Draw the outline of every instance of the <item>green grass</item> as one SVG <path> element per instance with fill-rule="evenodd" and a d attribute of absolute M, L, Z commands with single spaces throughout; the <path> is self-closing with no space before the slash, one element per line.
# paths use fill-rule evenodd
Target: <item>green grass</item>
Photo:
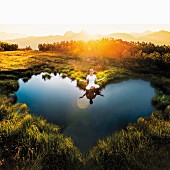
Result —
<path fill-rule="evenodd" d="M 0 168 L 11 169 L 15 167 L 19 169 L 102 169 L 170 169 L 170 149 L 169 145 L 170 139 L 170 80 L 167 73 L 165 74 L 154 66 L 150 67 L 145 58 L 141 60 L 131 58 L 127 59 L 113 59 L 105 57 L 81 56 L 51 52 L 27 51 L 15 51 L 13 52 L 0 52 L 0 141 Z M 29 110 L 25 104 L 13 104 L 17 97 L 12 93 L 19 89 L 18 79 L 22 78 L 25 82 L 30 79 L 32 75 L 36 75 L 45 72 L 44 77 L 48 77 L 52 73 L 56 74 L 60 72 L 63 78 L 68 77 L 73 80 L 77 80 L 77 84 L 79 88 L 85 88 L 86 84 L 80 80 L 85 79 L 90 68 L 94 69 L 95 73 L 99 79 L 105 77 L 105 79 L 98 83 L 102 88 L 111 82 L 117 82 L 128 79 L 136 79 L 141 78 L 150 81 L 152 86 L 157 89 L 157 93 L 152 100 L 152 104 L 158 109 L 146 118 L 139 118 L 136 123 L 128 125 L 126 130 L 122 130 L 113 134 L 104 140 L 99 140 L 96 146 L 89 151 L 86 155 L 82 155 L 74 145 L 73 141 L 60 133 L 60 128 L 56 125 L 51 124 L 39 117 L 29 114 Z"/>
<path fill-rule="evenodd" d="M 152 99 L 152 104 L 159 110 L 164 110 L 166 107 L 170 102 L 170 95 L 165 94 L 161 91 L 158 90 L 156 96 L 155 95 Z"/>
<path fill-rule="evenodd" d="M 19 89 L 19 85 L 17 80 L 3 79 L 5 80 L 0 80 L 0 94 L 6 94 L 11 92 L 16 91 Z"/>
<path fill-rule="evenodd" d="M 39 117 L 29 114 L 29 110 L 25 104 L 19 104 L 11 105 L 3 103 L 0 107 L 0 151 L 1 149 L 0 156 L 0 164 L 2 168 L 8 169 L 12 169 L 14 166 L 20 169 L 27 169 L 28 167 L 32 170 L 32 167 L 39 169 L 42 167 L 42 169 L 79 169 L 83 164 L 82 156 L 78 149 L 74 146 L 73 142 L 70 138 L 66 137 L 60 133 L 60 128 L 56 125 L 50 124 L 45 120 Z"/>
<path fill-rule="evenodd" d="M 169 158 L 170 160 L 170 148 L 169 144 L 170 140 L 170 106 L 168 106 L 164 112 L 156 111 L 148 118 L 139 118 L 137 123 L 129 125 L 126 130 L 123 130 L 115 133 L 111 136 L 104 140 L 100 140 L 94 148 L 90 150 L 87 162 L 88 166 L 95 170 L 110 169 L 169 169 L 170 167 Z"/>
<path fill-rule="evenodd" d="M 43 73 L 42 77 L 44 80 L 47 79 L 51 79 L 51 75 L 48 73 L 44 74 Z"/>

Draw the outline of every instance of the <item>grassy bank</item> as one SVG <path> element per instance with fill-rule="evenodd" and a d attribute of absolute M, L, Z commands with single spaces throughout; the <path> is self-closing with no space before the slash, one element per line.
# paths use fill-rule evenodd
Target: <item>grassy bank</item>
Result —
<path fill-rule="evenodd" d="M 139 118 L 137 123 L 129 125 L 126 131 L 124 130 L 115 133 L 111 136 L 104 140 L 100 140 L 96 146 L 90 151 L 88 158 L 87 165 L 92 169 L 100 170 L 105 169 L 164 169 L 170 169 L 170 148 L 169 144 L 170 140 L 170 105 L 166 107 L 165 111 L 154 111 L 150 117 L 146 118 Z"/>
<path fill-rule="evenodd" d="M 45 119 L 29 114 L 29 110 L 25 104 L 19 104 L 12 105 L 8 103 L 6 98 L 6 102 L 1 103 L 0 110 L 0 148 L 0 167 L 6 169 L 50 169 L 79 169 L 82 167 L 83 163 L 82 157 L 79 151 L 74 145 L 71 139 L 66 137 L 59 132 L 59 126 L 47 123 Z"/>
<path fill-rule="evenodd" d="M 162 169 L 170 168 L 169 162 L 170 158 L 169 146 L 170 136 L 170 85 L 169 73 L 164 74 L 164 72 L 155 67 L 150 67 L 148 58 L 137 62 L 135 59 L 119 59 L 103 57 L 87 56 L 80 56 L 61 53 L 33 51 L 28 51 L 0 52 L 0 152 L 0 167 L 7 169 L 84 169 Z M 62 73 L 62 77 L 69 77 L 74 80 L 77 80 L 77 84 L 79 88 L 83 88 L 87 85 L 79 80 L 85 79 L 90 68 L 94 68 L 96 74 L 98 78 L 106 77 L 103 81 L 99 82 L 100 86 L 103 87 L 111 82 L 117 82 L 128 79 L 136 79 L 141 78 L 150 81 L 152 86 L 156 88 L 157 92 L 152 101 L 157 110 L 152 113 L 150 117 L 138 119 L 137 123 L 131 124 L 124 130 L 117 132 L 104 140 L 100 140 L 96 146 L 86 155 L 82 155 L 74 145 L 73 141 L 60 133 L 60 128 L 56 125 L 50 124 L 41 118 L 29 114 L 29 110 L 25 104 L 15 104 L 15 96 L 10 93 L 19 89 L 18 79 L 22 78 L 26 83 L 34 75 L 40 74 L 41 72 L 54 73 Z M 49 74 L 46 74 L 44 78 L 49 78 Z"/>

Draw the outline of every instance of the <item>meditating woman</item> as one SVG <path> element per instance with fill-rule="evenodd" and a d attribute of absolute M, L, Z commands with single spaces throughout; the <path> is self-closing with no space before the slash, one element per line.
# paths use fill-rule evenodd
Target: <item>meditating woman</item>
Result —
<path fill-rule="evenodd" d="M 89 72 L 89 75 L 87 75 L 86 80 L 87 82 L 88 80 L 88 85 L 86 86 L 86 90 L 89 90 L 94 88 L 97 89 L 100 87 L 99 85 L 95 84 L 95 81 L 100 81 L 104 79 L 105 78 L 99 79 L 97 79 L 96 75 L 92 73 L 94 73 L 94 70 L 91 68 Z"/>

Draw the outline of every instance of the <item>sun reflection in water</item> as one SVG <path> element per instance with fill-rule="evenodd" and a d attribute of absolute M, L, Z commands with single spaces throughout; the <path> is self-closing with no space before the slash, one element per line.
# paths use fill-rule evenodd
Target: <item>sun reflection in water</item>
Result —
<path fill-rule="evenodd" d="M 77 99 L 77 104 L 78 108 L 83 109 L 84 109 L 88 108 L 89 104 L 89 101 L 85 98 L 80 98 L 82 99 Z"/>

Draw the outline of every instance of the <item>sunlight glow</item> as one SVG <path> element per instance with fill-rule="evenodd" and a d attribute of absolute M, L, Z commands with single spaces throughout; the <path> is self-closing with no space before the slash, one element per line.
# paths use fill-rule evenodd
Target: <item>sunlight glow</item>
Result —
<path fill-rule="evenodd" d="M 169 0 L 128 0 L 92 0 L 64 0 L 60 1 L 60 0 L 28 0 L 14 0 L 16 1 L 9 0 L 5 0 L 0 2 L 0 23 L 7 24 L 7 23 L 24 24 L 86 24 L 169 24 Z"/>
<path fill-rule="evenodd" d="M 91 34 L 109 34 L 115 32 L 124 32 L 128 33 L 133 32 L 143 32 L 147 30 L 153 31 L 157 31 L 164 30 L 170 31 L 170 7 L 169 0 L 128 0 L 80 0 L 61 0 L 63 1 L 55 0 L 35 0 L 16 0 L 14 1 L 10 0 L 6 0 L 0 2 L 0 32 L 14 33 L 18 33 L 28 35 L 38 36 L 53 35 L 63 35 L 67 31 L 79 32 L 82 30 L 84 30 Z"/>
<path fill-rule="evenodd" d="M 89 104 L 88 100 L 84 98 L 82 99 L 77 99 L 77 104 L 78 108 L 83 109 L 84 109 L 88 108 Z"/>
<path fill-rule="evenodd" d="M 101 34 L 105 35 L 110 34 L 116 32 L 123 33 L 142 32 L 147 31 L 145 30 L 156 31 L 165 30 L 170 31 L 170 28 L 168 24 L 146 24 L 148 25 L 142 24 L 0 24 L 0 32 L 14 33 L 18 33 L 23 34 L 30 36 L 39 36 L 58 35 L 63 35 L 68 31 L 72 31 L 76 33 L 80 32 L 80 31 L 84 30 L 88 33 L 93 34 Z"/>

